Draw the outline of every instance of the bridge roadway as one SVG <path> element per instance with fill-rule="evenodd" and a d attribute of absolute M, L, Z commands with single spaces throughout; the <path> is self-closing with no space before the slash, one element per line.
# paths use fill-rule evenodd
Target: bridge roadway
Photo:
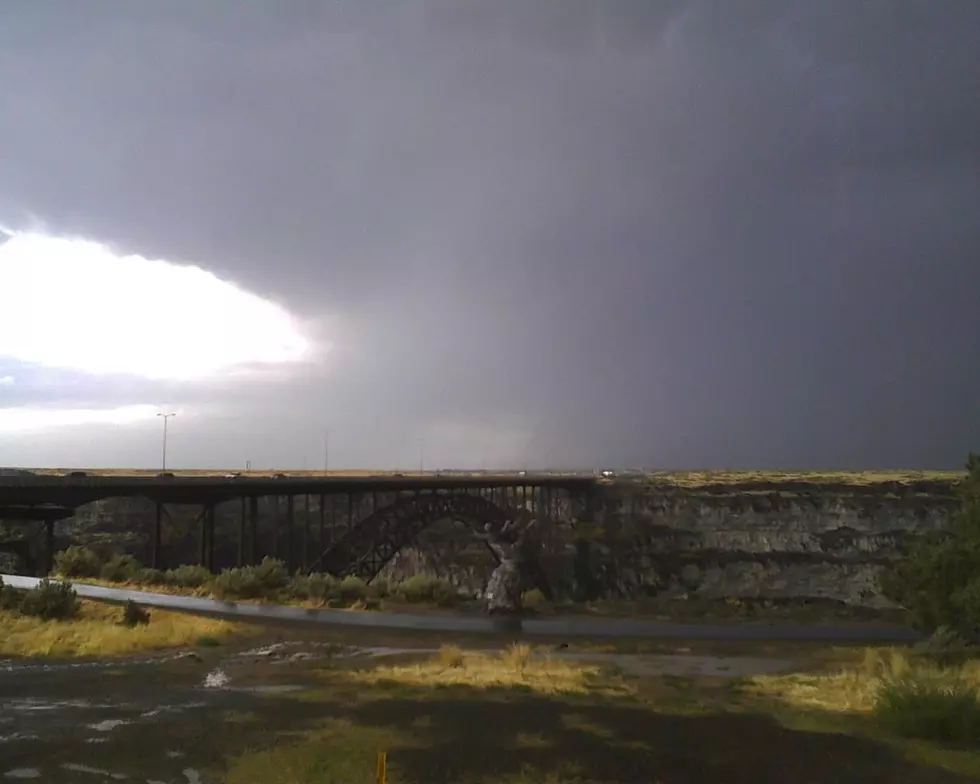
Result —
<path fill-rule="evenodd" d="M 877 626 L 824 626 L 780 624 L 727 623 L 684 624 L 632 619 L 554 618 L 550 619 L 523 619 L 520 631 L 525 635 L 545 638 L 566 637 L 733 640 L 895 644 L 910 643 L 921 639 L 919 634 L 908 628 Z M 75 583 L 74 587 L 79 596 L 109 603 L 123 603 L 129 600 L 150 607 L 203 614 L 219 617 L 256 621 L 281 621 L 388 630 L 434 631 L 489 634 L 509 631 L 487 616 L 386 613 L 337 610 L 317 610 L 285 605 L 241 603 L 138 591 Z M 39 578 L 2 574 L 3 583 L 22 589 L 30 589 L 37 585 Z"/>
<path fill-rule="evenodd" d="M 19 475 L 0 475 L 0 520 L 4 517 L 4 508 L 25 511 L 38 506 L 35 520 L 57 515 L 59 509 L 70 510 L 91 502 L 108 498 L 145 497 L 161 503 L 214 504 L 245 497 L 360 494 L 434 490 L 469 490 L 499 488 L 555 488 L 577 493 L 586 492 L 600 482 L 593 475 L 571 474 L 434 474 L 314 475 L 299 472 L 260 476 L 241 474 L 184 475 L 163 473 L 156 475 L 129 475 L 77 472 L 67 475 L 26 473 Z"/>

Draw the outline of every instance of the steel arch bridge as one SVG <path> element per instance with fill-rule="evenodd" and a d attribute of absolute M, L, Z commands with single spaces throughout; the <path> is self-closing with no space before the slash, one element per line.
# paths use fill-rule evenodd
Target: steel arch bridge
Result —
<path fill-rule="evenodd" d="M 451 519 L 470 524 L 476 531 L 482 531 L 486 524 L 496 527 L 501 526 L 513 515 L 485 498 L 474 495 L 419 494 L 398 501 L 374 512 L 334 542 L 324 551 L 319 560 L 319 568 L 338 577 L 356 576 L 368 581 L 374 578 L 397 553 L 410 544 L 423 529 L 442 520 Z"/>

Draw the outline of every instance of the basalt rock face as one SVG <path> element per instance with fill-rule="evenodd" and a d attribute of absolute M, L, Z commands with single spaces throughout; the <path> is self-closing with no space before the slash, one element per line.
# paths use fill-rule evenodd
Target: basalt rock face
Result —
<path fill-rule="evenodd" d="M 880 568 L 903 554 L 911 534 L 943 529 L 957 503 L 952 482 L 927 482 L 859 484 L 763 483 L 682 488 L 673 484 L 639 481 L 605 484 L 597 491 L 590 515 L 577 504 L 565 504 L 558 519 L 543 526 L 541 563 L 557 599 L 635 599 L 644 597 L 759 598 L 778 600 L 825 599 L 872 607 L 889 606 L 876 590 L 876 575 Z M 424 531 L 415 547 L 398 554 L 384 574 L 398 580 L 420 571 L 445 577 L 470 593 L 482 595 L 496 563 L 465 526 L 445 524 Z"/>
<path fill-rule="evenodd" d="M 943 529 L 957 501 L 951 484 L 919 482 L 910 484 L 737 486 L 682 488 L 665 484 L 641 483 L 606 486 L 597 499 L 594 523 L 578 525 L 579 558 L 588 560 L 588 566 L 578 570 L 593 574 L 593 594 L 630 598 L 643 595 L 790 599 L 819 598 L 872 606 L 887 606 L 874 587 L 878 569 L 903 554 L 910 533 Z"/>

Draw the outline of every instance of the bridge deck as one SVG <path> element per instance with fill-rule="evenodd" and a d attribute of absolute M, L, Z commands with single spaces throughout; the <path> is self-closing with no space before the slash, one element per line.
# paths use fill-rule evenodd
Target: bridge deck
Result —
<path fill-rule="evenodd" d="M 535 474 L 478 474 L 466 475 L 448 474 L 314 475 L 302 473 L 254 476 L 246 474 L 212 475 L 132 475 L 87 473 L 83 475 L 26 474 L 0 476 L 0 506 L 24 506 L 46 504 L 75 507 L 101 499 L 144 496 L 164 503 L 214 503 L 242 497 L 261 496 L 331 495 L 436 490 L 456 490 L 514 487 L 548 487 L 575 492 L 585 491 L 598 482 L 592 475 Z"/>

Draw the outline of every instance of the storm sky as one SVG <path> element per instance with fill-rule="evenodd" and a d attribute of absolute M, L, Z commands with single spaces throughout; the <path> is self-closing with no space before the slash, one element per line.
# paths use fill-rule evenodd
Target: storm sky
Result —
<path fill-rule="evenodd" d="M 425 467 L 868 468 L 959 467 L 980 441 L 980 8 L 976 0 L 823 0 L 819 2 L 599 0 L 283 0 L 247 3 L 36 0 L 0 6 L 0 226 L 100 243 L 117 254 L 196 266 L 286 309 L 313 347 L 305 361 L 187 380 L 96 374 L 0 356 L 0 400 L 9 428 L 0 432 L 0 465 L 153 467 L 159 464 L 162 422 L 153 411 L 171 411 L 168 463 L 175 467 L 322 468 L 327 428 L 331 467 L 416 468 L 424 452 Z M 237 327 L 194 297 L 169 289 L 159 291 L 163 321 L 219 334 Z M 15 417 L 40 410 L 139 407 L 142 418 L 18 428 Z M 139 295 L 120 282 L 109 301 L 67 311 L 38 300 L 35 312 L 55 335 L 70 335 L 94 313 Z M 9 268 L 0 273 L 0 309 L 19 297 Z M 51 275 L 51 292 L 80 290 Z M 124 331 L 103 335 L 108 348 Z"/>

